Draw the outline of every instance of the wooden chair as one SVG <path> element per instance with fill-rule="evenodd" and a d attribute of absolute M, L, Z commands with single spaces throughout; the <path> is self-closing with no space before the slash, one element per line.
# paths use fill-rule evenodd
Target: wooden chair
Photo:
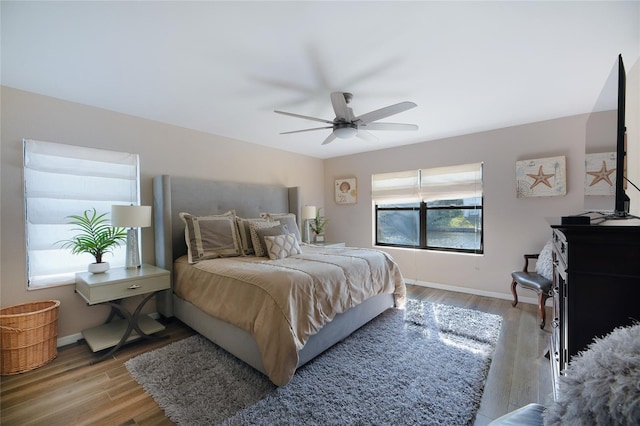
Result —
<path fill-rule="evenodd" d="M 534 291 L 538 294 L 538 305 L 540 320 L 540 328 L 544 329 L 546 321 L 546 316 L 545 305 L 548 298 L 552 296 L 552 281 L 537 273 L 528 271 L 530 259 L 538 259 L 539 254 L 524 254 L 524 266 L 522 271 L 515 271 L 511 273 L 512 278 L 511 289 L 514 299 L 512 306 L 516 306 L 518 302 L 518 298 L 515 286 L 519 285 L 523 288 Z"/>

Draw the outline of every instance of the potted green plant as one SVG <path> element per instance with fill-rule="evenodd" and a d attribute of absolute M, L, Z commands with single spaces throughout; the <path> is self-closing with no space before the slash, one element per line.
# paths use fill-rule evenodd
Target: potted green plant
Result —
<path fill-rule="evenodd" d="M 316 214 L 315 218 L 311 220 L 309 225 L 310 229 L 314 232 L 314 242 L 324 242 L 324 230 L 325 226 L 328 221 L 325 217 L 320 214 L 322 208 L 318 208 Z"/>
<path fill-rule="evenodd" d="M 95 259 L 95 263 L 90 264 L 88 268 L 89 272 L 96 273 L 106 272 L 109 268 L 109 263 L 103 261 L 103 255 L 111 251 L 115 248 L 126 242 L 126 231 L 124 228 L 112 227 L 106 217 L 107 213 L 98 214 L 95 208 L 84 211 L 83 215 L 71 215 L 66 217 L 70 219 L 69 223 L 78 226 L 72 230 L 79 232 L 70 239 L 60 241 L 61 247 L 70 249 L 72 254 L 90 253 Z"/>

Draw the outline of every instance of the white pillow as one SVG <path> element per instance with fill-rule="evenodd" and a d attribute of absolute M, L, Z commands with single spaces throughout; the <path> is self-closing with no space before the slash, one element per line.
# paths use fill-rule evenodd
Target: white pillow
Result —
<path fill-rule="evenodd" d="M 286 225 L 289 231 L 289 232 L 293 233 L 298 241 L 301 241 L 301 237 L 297 222 L 296 221 L 296 215 L 292 213 L 260 213 L 261 217 L 269 221 L 277 221 L 284 225 Z"/>
<path fill-rule="evenodd" d="M 294 233 L 290 233 L 285 235 L 269 236 L 265 236 L 265 248 L 268 255 L 271 260 L 282 259 L 297 254 L 301 254 L 301 249 L 297 239 Z"/>
<path fill-rule="evenodd" d="M 553 273 L 553 264 L 552 255 L 553 247 L 552 242 L 550 239 L 545 245 L 540 253 L 536 262 L 535 272 L 544 277 L 552 281 Z"/>

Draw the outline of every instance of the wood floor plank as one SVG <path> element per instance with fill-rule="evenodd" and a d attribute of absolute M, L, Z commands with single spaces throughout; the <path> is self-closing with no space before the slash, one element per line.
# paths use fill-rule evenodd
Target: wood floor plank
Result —
<path fill-rule="evenodd" d="M 195 334 L 190 328 L 177 320 L 164 320 L 166 328 L 161 334 L 167 339 L 134 342 L 126 345 L 108 359 L 94 365 L 88 365 L 101 354 L 93 354 L 83 341 L 59 349 L 57 358 L 50 363 L 33 371 L 0 379 L 0 423 L 4 426 L 21 425 L 124 425 L 167 426 L 173 424 L 155 402 L 129 374 L 124 364 L 130 358 Z M 536 305 L 521 303 L 513 309 L 511 301 L 412 285 L 408 285 L 408 295 L 413 298 L 468 308 L 502 316 L 503 320 L 500 339 L 496 348 L 475 425 L 481 426 L 512 409 L 533 402 L 549 402 L 547 398 L 551 393 L 550 366 L 543 354 L 548 342 L 548 331 L 541 331 L 537 325 Z"/>
<path fill-rule="evenodd" d="M 515 337 L 519 329 L 519 316 L 516 312 L 508 311 L 503 315 L 503 322 L 501 330 L 501 334 L 493 356 L 492 362 L 487 380 L 479 413 L 489 418 L 495 418 L 500 413 L 504 413 L 507 409 L 509 405 L 509 396 L 511 388 L 511 383 L 516 372 L 514 372 L 515 346 Z"/>
<path fill-rule="evenodd" d="M 146 412 L 142 413 L 134 418 L 133 420 L 137 425 L 146 426 L 170 426 L 174 424 L 167 418 L 157 405 L 154 403 L 155 407 L 149 408 Z"/>
<path fill-rule="evenodd" d="M 100 424 L 106 424 L 117 425 L 133 419 L 136 415 L 146 411 L 150 402 L 148 396 L 141 387 L 132 386 L 130 390 L 124 392 L 116 398 L 111 400 L 111 404 L 103 410 L 90 412 L 78 419 L 80 423 L 89 425 Z"/>
<path fill-rule="evenodd" d="M 27 373 L 2 377 L 2 388 L 0 392 L 0 396 L 6 392 L 13 390 L 17 386 L 23 386 L 35 383 L 39 383 L 48 378 L 69 370 L 70 366 L 77 365 L 86 361 L 81 360 L 87 356 L 85 348 L 81 348 L 79 345 L 73 344 L 66 347 L 58 349 L 58 356 L 48 364 Z"/>

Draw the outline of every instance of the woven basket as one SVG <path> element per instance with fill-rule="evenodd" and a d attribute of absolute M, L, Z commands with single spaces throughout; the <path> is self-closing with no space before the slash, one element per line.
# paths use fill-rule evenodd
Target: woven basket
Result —
<path fill-rule="evenodd" d="M 32 302 L 0 309 L 0 347 L 1 353 L 0 360 L 1 368 L 0 375 L 6 375 L 17 374 L 32 370 L 47 363 L 57 356 L 57 321 L 60 302 L 56 300 L 48 300 L 49 301 Z"/>

